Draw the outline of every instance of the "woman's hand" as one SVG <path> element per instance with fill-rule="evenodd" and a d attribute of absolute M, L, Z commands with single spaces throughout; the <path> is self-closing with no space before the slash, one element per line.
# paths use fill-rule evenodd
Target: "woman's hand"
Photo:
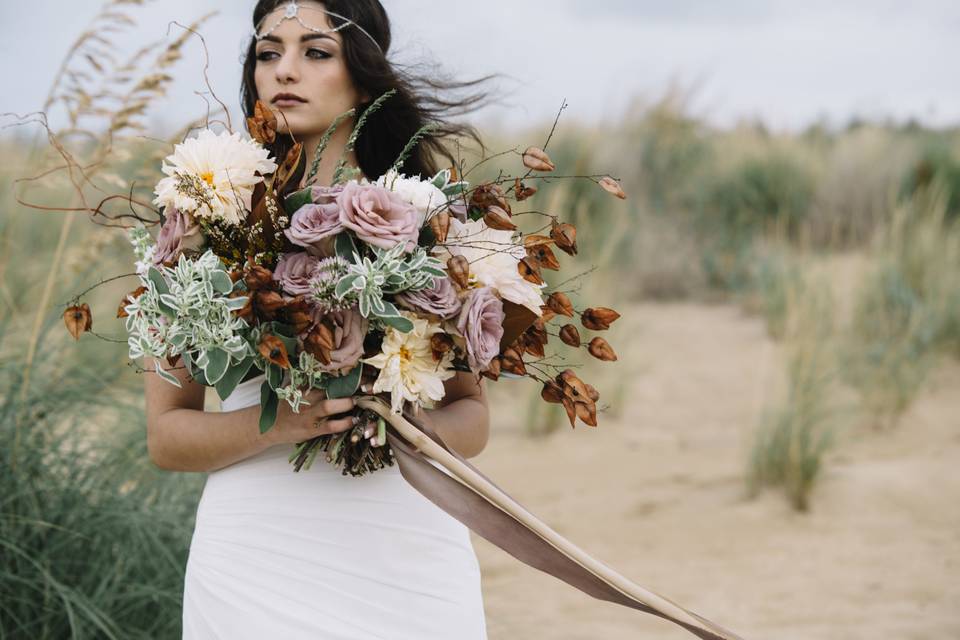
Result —
<path fill-rule="evenodd" d="M 264 435 L 270 439 L 272 444 L 299 443 L 321 435 L 337 433 L 350 429 L 356 424 L 356 417 L 350 416 L 333 418 L 333 416 L 351 411 L 355 405 L 355 399 L 351 397 L 335 399 L 326 399 L 324 391 L 319 389 L 312 389 L 302 397 L 311 404 L 301 404 L 299 413 L 294 412 L 288 403 L 281 401 L 276 421 L 272 428 Z"/>

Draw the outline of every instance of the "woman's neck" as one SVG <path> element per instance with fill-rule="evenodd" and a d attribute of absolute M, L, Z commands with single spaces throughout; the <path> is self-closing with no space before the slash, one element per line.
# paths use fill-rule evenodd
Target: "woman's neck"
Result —
<path fill-rule="evenodd" d="M 340 125 L 331 137 L 323 151 L 313 183 L 317 185 L 329 186 L 333 180 L 336 167 L 342 155 L 352 131 L 352 121 L 346 121 Z M 307 166 L 300 186 L 304 188 L 306 179 L 310 172 L 314 159 L 315 154 L 323 135 L 322 133 L 302 138 Z M 358 161 L 355 150 L 351 149 L 346 158 L 346 166 L 358 166 Z"/>

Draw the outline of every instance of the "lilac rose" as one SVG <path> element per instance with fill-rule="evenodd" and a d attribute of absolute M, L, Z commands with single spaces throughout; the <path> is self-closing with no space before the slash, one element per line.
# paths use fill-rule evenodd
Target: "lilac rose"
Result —
<path fill-rule="evenodd" d="M 458 314 L 462 306 L 454 286 L 450 279 L 446 276 L 435 278 L 432 286 L 423 290 L 402 292 L 395 297 L 396 303 L 410 310 L 423 312 L 437 316 L 442 319 L 448 319 Z"/>
<path fill-rule="evenodd" d="M 312 203 L 305 204 L 292 215 L 290 225 L 284 232 L 291 243 L 306 248 L 308 252 L 314 255 L 326 256 L 332 254 L 332 237 L 341 232 L 343 228 L 340 218 L 340 210 L 337 199 L 343 189 L 342 184 L 333 187 L 315 186 L 311 189 Z"/>
<path fill-rule="evenodd" d="M 457 329 L 466 339 L 468 362 L 470 368 L 479 371 L 486 370 L 493 358 L 500 353 L 500 341 L 504 332 L 503 323 L 505 316 L 502 302 L 491 287 L 483 287 L 472 291 L 463 306 L 457 321 Z"/>
<path fill-rule="evenodd" d="M 344 375 L 348 373 L 357 365 L 364 353 L 363 343 L 369 327 L 368 320 L 361 315 L 356 307 L 346 309 L 323 312 L 320 308 L 314 307 L 311 312 L 314 320 L 310 330 L 323 321 L 332 330 L 334 347 L 330 352 L 330 363 L 319 363 L 319 369 L 340 375 Z"/>
<path fill-rule="evenodd" d="M 376 185 L 367 185 L 351 182 L 346 184 L 337 199 L 340 209 L 340 220 L 343 226 L 353 230 L 362 241 L 388 250 L 399 243 L 405 243 L 406 252 L 412 251 L 419 236 L 418 211 L 415 206 L 403 200 L 398 194 Z"/>
<path fill-rule="evenodd" d="M 170 263 L 175 262 L 185 249 L 199 247 L 204 242 L 199 225 L 195 224 L 189 214 L 183 213 L 176 208 L 171 206 L 165 210 L 165 220 L 159 232 L 153 259 L 153 264 Z"/>
<path fill-rule="evenodd" d="M 279 281 L 284 292 L 293 295 L 309 294 L 311 290 L 310 281 L 319 262 L 317 258 L 305 252 L 297 252 L 283 253 L 273 273 L 273 279 Z"/>

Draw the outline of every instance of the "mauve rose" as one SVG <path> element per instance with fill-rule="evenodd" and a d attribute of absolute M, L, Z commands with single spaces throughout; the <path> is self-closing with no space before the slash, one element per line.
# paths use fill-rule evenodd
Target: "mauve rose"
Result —
<path fill-rule="evenodd" d="M 421 311 L 438 316 L 442 319 L 449 319 L 456 315 L 460 310 L 462 306 L 452 282 L 448 277 L 436 277 L 432 287 L 418 291 L 406 291 L 399 294 L 395 298 L 397 303 L 406 308 L 415 311 Z"/>
<path fill-rule="evenodd" d="M 457 328 L 466 340 L 468 363 L 471 369 L 482 371 L 488 367 L 492 359 L 500 353 L 500 341 L 504 333 L 503 324 L 505 315 L 502 302 L 491 287 L 484 287 L 473 290 L 464 303 L 457 322 Z"/>
<path fill-rule="evenodd" d="M 283 232 L 293 244 L 304 247 L 313 255 L 326 256 L 333 254 L 332 237 L 344 229 L 340 221 L 339 206 L 336 201 L 343 188 L 342 184 L 331 187 L 315 186 L 310 190 L 313 202 L 300 207 L 291 218 L 290 227 Z"/>
<path fill-rule="evenodd" d="M 419 214 L 416 208 L 402 199 L 398 194 L 376 185 L 363 185 L 353 182 L 346 184 L 337 199 L 340 209 L 340 222 L 346 227 L 354 231 L 359 238 L 368 243 L 388 250 L 399 243 L 405 243 L 405 251 L 413 251 L 420 231 L 417 224 Z"/>
<path fill-rule="evenodd" d="M 311 328 L 325 319 L 333 325 L 333 338 L 334 348 L 330 353 L 331 362 L 325 365 L 321 363 L 317 366 L 323 370 L 340 375 L 348 374 L 357 364 L 364 353 L 363 342 L 368 330 L 368 320 L 361 315 L 356 307 L 342 310 L 329 311 L 325 313 L 315 306 L 312 310 L 314 322 Z"/>
<path fill-rule="evenodd" d="M 309 283 L 314 270 L 319 262 L 317 258 L 305 252 L 298 252 L 283 253 L 273 273 L 273 279 L 279 281 L 284 292 L 293 295 L 308 294 L 312 291 Z"/>
<path fill-rule="evenodd" d="M 154 264 L 158 265 L 164 262 L 172 262 L 176 260 L 181 252 L 189 248 L 197 248 L 204 242 L 199 225 L 195 224 L 189 215 L 171 206 L 165 210 L 165 220 L 159 232 L 153 259 Z"/>

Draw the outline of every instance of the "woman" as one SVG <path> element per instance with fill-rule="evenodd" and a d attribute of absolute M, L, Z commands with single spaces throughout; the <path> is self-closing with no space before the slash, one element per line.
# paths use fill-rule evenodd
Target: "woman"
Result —
<path fill-rule="evenodd" d="M 163 469 L 209 473 L 198 509 L 186 572 L 183 609 L 184 639 L 294 638 L 485 639 L 486 635 L 478 565 L 467 528 L 411 488 L 395 466 L 358 478 L 344 476 L 320 457 L 310 470 L 294 473 L 288 459 L 294 444 L 323 433 L 340 432 L 352 427 L 352 418 L 336 416 L 354 408 L 354 398 L 326 400 L 315 390 L 306 395 L 310 404 L 296 414 L 283 402 L 273 429 L 261 435 L 258 428 L 260 375 L 240 384 L 223 403 L 221 413 L 204 413 L 204 387 L 188 380 L 182 368 L 169 369 L 183 384 L 179 389 L 148 373 L 145 382 L 149 452 L 153 462 Z M 390 88 L 398 91 L 367 122 L 348 161 L 370 179 L 381 175 L 393 163 L 412 134 L 428 121 L 439 123 L 432 137 L 425 138 L 401 169 L 404 174 L 432 175 L 436 170 L 431 154 L 438 153 L 453 161 L 440 142 L 444 136 L 465 133 L 480 142 L 473 129 L 447 124 L 439 116 L 473 107 L 483 96 L 474 95 L 457 103 L 419 94 L 418 89 L 458 89 L 486 80 L 458 83 L 419 79 L 396 70 L 384 57 L 390 45 L 390 22 L 378 0 L 280 2 L 260 0 L 253 12 L 254 33 L 244 66 L 242 97 L 247 116 L 258 98 L 274 108 L 280 124 L 272 150 L 277 158 L 296 140 L 302 142 L 310 160 L 324 131 L 337 116 L 355 106 L 359 112 Z M 451 448 L 470 458 L 481 452 L 488 439 L 488 410 L 484 383 L 460 372 L 447 382 L 444 403 L 420 415 Z M 319 164 L 317 184 L 329 184 L 354 122 L 348 120 L 336 130 Z"/>

